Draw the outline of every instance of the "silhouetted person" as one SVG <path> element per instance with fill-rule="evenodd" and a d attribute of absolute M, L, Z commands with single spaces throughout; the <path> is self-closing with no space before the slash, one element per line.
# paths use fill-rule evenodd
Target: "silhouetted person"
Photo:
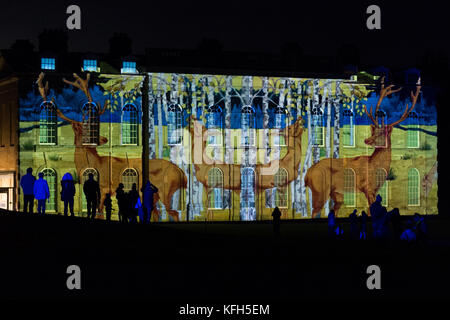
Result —
<path fill-rule="evenodd" d="M 38 204 L 38 213 L 41 214 L 45 214 L 46 200 L 50 198 L 50 194 L 48 184 L 46 180 L 44 180 L 44 175 L 41 171 L 38 176 L 39 176 L 39 179 L 35 181 L 33 188 L 34 196 L 36 200 L 37 198 Z"/>
<path fill-rule="evenodd" d="M 116 197 L 118 204 L 118 215 L 119 221 L 124 222 L 125 222 L 126 201 L 126 197 L 123 187 L 124 189 L 124 185 L 121 183 L 119 183 L 119 185 L 115 192 L 116 192 Z"/>
<path fill-rule="evenodd" d="M 276 236 L 279 236 L 280 234 L 281 213 L 281 212 L 277 206 L 272 213 L 273 221 L 273 231 Z"/>
<path fill-rule="evenodd" d="M 100 190 L 98 182 L 94 180 L 94 175 L 91 173 L 89 173 L 88 178 L 88 180 L 84 182 L 83 189 L 87 203 L 87 214 L 88 218 L 90 218 L 94 219 L 96 215 L 97 204 L 98 205 L 100 201 Z"/>
<path fill-rule="evenodd" d="M 143 204 L 145 209 L 144 212 L 144 220 L 143 218 L 144 223 L 150 223 L 151 215 L 152 212 L 154 207 L 154 194 L 158 192 L 158 188 L 155 186 L 149 181 L 147 181 L 146 185 L 143 191 Z"/>
<path fill-rule="evenodd" d="M 329 214 L 328 215 L 328 237 L 331 238 L 335 238 L 336 221 L 335 214 L 334 210 L 330 210 Z"/>
<path fill-rule="evenodd" d="M 353 240 L 358 239 L 359 235 L 359 232 L 357 222 L 358 222 L 357 215 L 356 216 L 357 211 L 355 208 L 354 211 L 349 215 L 350 227 L 350 238 Z"/>
<path fill-rule="evenodd" d="M 20 185 L 22 188 L 24 196 L 24 213 L 33 213 L 34 201 L 34 193 L 33 189 L 36 179 L 32 174 L 32 168 L 28 168 L 27 170 L 27 174 L 23 176 L 22 177 L 20 181 Z"/>
<path fill-rule="evenodd" d="M 105 197 L 104 203 L 103 204 L 105 208 L 106 215 L 106 219 L 107 221 L 111 221 L 111 220 L 112 202 L 110 193 L 107 193 Z"/>
<path fill-rule="evenodd" d="M 377 194 L 375 202 L 373 202 L 370 206 L 370 211 L 372 223 L 373 235 L 374 238 L 377 239 L 381 238 L 383 230 L 382 231 L 384 220 L 384 214 L 385 208 L 381 205 L 382 200 L 382 196 L 378 195 Z"/>
<path fill-rule="evenodd" d="M 413 216 L 414 227 L 416 235 L 418 241 L 423 242 L 424 242 L 429 239 L 428 238 L 428 234 L 427 225 L 424 218 L 419 213 L 415 213 L 414 218 Z"/>
<path fill-rule="evenodd" d="M 366 215 L 365 211 L 362 211 L 360 219 L 360 240 L 366 240 L 367 238 L 367 213 Z"/>
<path fill-rule="evenodd" d="M 74 216 L 74 198 L 76 190 L 72 175 L 69 173 L 65 173 L 62 179 L 61 184 L 62 189 L 61 194 L 61 199 L 64 203 L 64 216 L 67 216 L 68 212 L 68 208 L 69 206 L 71 216 Z"/>
<path fill-rule="evenodd" d="M 390 219 L 392 227 L 393 233 L 393 237 L 395 241 L 400 240 L 400 237 L 402 232 L 401 219 L 400 215 L 399 210 L 398 208 L 394 208 L 393 210 L 389 212 Z"/>
<path fill-rule="evenodd" d="M 132 188 L 128 194 L 130 203 L 128 204 L 130 205 L 129 210 L 130 208 L 129 215 L 130 215 L 129 218 L 130 222 L 137 222 L 137 219 L 138 209 L 136 205 L 138 204 L 139 194 L 137 190 L 137 186 L 136 183 L 133 183 Z"/>

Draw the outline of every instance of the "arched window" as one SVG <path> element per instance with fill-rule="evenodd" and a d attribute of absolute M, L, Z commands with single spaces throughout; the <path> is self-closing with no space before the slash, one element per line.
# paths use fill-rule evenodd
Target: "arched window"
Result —
<path fill-rule="evenodd" d="M 99 140 L 99 127 L 100 125 L 98 109 L 96 104 L 92 102 L 88 102 L 83 105 L 82 111 L 82 143 L 89 145 L 97 145 Z"/>
<path fill-rule="evenodd" d="M 256 127 L 255 120 L 255 114 L 254 110 L 251 106 L 247 105 L 247 106 L 242 107 L 241 118 L 241 127 L 242 131 L 241 136 L 242 136 L 241 141 L 242 146 L 254 146 L 255 144 L 255 134 L 256 136 L 255 127 Z"/>
<path fill-rule="evenodd" d="M 39 144 L 48 144 L 52 145 L 56 144 L 57 122 L 56 113 L 56 109 L 54 103 L 50 101 L 46 101 L 41 104 L 40 109 L 39 135 Z"/>
<path fill-rule="evenodd" d="M 316 107 L 312 109 L 312 124 L 313 144 L 317 146 L 322 147 L 324 146 L 324 122 L 323 113 L 321 109 Z"/>
<path fill-rule="evenodd" d="M 416 112 L 411 112 L 408 117 L 407 128 L 407 139 L 406 143 L 408 148 L 419 148 L 419 118 Z"/>
<path fill-rule="evenodd" d="M 223 175 L 222 171 L 218 168 L 213 168 L 208 171 L 208 207 L 211 209 L 223 209 Z"/>
<path fill-rule="evenodd" d="M 342 121 L 343 121 L 342 131 L 343 143 L 344 147 L 354 147 L 355 145 L 355 136 L 354 129 L 355 131 L 354 122 L 354 115 L 352 110 L 346 109 L 343 112 L 343 117 Z"/>
<path fill-rule="evenodd" d="M 382 198 L 382 205 L 384 206 L 388 206 L 388 186 L 387 173 L 384 168 L 378 168 L 376 171 L 376 185 L 378 190 L 377 194 L 379 194 Z"/>
<path fill-rule="evenodd" d="M 345 170 L 344 168 L 344 204 L 349 207 L 354 207 L 355 205 L 355 195 L 356 197 L 355 188 L 355 174 L 354 170 L 350 168 L 346 168 Z"/>
<path fill-rule="evenodd" d="M 179 105 L 173 104 L 168 107 L 168 144 L 171 145 L 176 145 L 181 144 L 182 138 L 182 109 Z"/>
<path fill-rule="evenodd" d="M 84 170 L 82 174 L 81 185 L 81 189 L 80 191 L 82 195 L 82 211 L 86 212 L 87 210 L 87 203 L 83 190 L 84 182 L 86 182 L 89 178 L 89 174 L 92 173 L 93 175 L 94 180 L 99 182 L 99 175 L 97 170 L 93 168 L 88 168 Z"/>
<path fill-rule="evenodd" d="M 276 187 L 275 194 L 275 207 L 283 208 L 287 208 L 288 206 L 288 175 L 287 171 L 283 168 L 279 168 L 277 172 L 274 177 L 274 186 Z"/>
<path fill-rule="evenodd" d="M 139 190 L 138 185 L 139 187 L 138 175 L 137 171 L 135 169 L 131 168 L 128 168 L 124 170 L 122 174 L 122 182 L 124 186 L 124 191 L 127 192 L 131 190 L 134 183 L 136 183 L 137 189 Z"/>
<path fill-rule="evenodd" d="M 378 147 L 387 147 L 387 126 L 386 128 L 387 118 L 386 113 L 382 110 L 381 109 L 376 112 L 376 117 L 378 117 L 378 122 L 380 123 L 381 121 L 381 125 L 377 128 L 375 130 L 376 137 L 375 142 L 375 146 Z"/>
<path fill-rule="evenodd" d="M 286 130 L 288 117 L 287 116 L 287 112 L 286 108 L 278 106 L 275 110 L 274 115 L 274 125 L 273 125 L 276 132 L 273 135 L 273 142 L 274 146 L 286 146 L 287 134 Z"/>
<path fill-rule="evenodd" d="M 241 175 L 241 203 L 243 208 L 253 208 L 255 205 L 255 173 L 253 169 L 251 168 L 244 168 Z"/>
<path fill-rule="evenodd" d="M 138 113 L 136 107 L 132 104 L 126 104 L 122 110 L 122 123 L 121 121 L 122 144 L 131 145 L 138 145 Z"/>
<path fill-rule="evenodd" d="M 416 206 L 420 205 L 420 186 L 419 171 L 415 168 L 411 168 L 408 172 L 408 206 Z"/>
<path fill-rule="evenodd" d="M 46 168 L 41 171 L 44 175 L 44 179 L 46 180 L 49 187 L 50 197 L 46 203 L 46 211 L 56 211 L 57 207 L 56 206 L 56 193 L 57 187 L 56 183 L 57 183 L 55 170 L 54 170 L 50 168 Z"/>
<path fill-rule="evenodd" d="M 208 131 L 207 145 L 218 146 L 222 145 L 222 140 L 223 142 L 222 136 L 223 134 L 221 130 L 222 128 L 222 109 L 216 105 L 212 105 L 207 108 L 207 112 L 205 116 L 206 118 L 206 127 Z"/>

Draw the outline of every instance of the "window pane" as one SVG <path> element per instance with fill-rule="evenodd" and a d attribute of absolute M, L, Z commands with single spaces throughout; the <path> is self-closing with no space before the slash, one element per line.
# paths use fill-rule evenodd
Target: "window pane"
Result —
<path fill-rule="evenodd" d="M 344 204 L 347 206 L 355 206 L 355 175 L 353 170 L 351 169 L 344 169 Z"/>
<path fill-rule="evenodd" d="M 417 170 L 418 169 L 413 168 L 409 170 L 408 175 L 408 205 L 419 205 L 420 194 L 419 193 L 419 174 Z"/>
<path fill-rule="evenodd" d="M 44 169 L 41 171 L 44 175 L 44 178 L 47 182 L 49 187 L 50 197 L 46 203 L 46 211 L 55 211 L 56 209 L 56 172 L 52 169 Z"/>

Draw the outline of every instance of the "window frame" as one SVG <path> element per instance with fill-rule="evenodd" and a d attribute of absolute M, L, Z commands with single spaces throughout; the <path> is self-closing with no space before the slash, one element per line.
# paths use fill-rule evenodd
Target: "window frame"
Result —
<path fill-rule="evenodd" d="M 256 116 L 255 111 L 253 107 L 249 105 L 244 105 L 241 110 L 241 146 L 245 148 L 248 147 L 254 147 L 256 144 Z M 244 115 L 248 115 L 249 119 L 248 124 L 249 128 L 244 128 Z M 248 139 L 249 143 L 244 142 L 246 141 L 247 134 L 248 132 Z M 244 130 L 248 130 L 249 131 L 244 134 Z"/>
<path fill-rule="evenodd" d="M 39 145 L 57 145 L 57 121 L 56 108 L 55 104 L 51 101 L 45 101 L 40 104 L 39 124 Z M 53 121 L 48 121 L 48 120 L 44 123 L 46 123 L 46 130 L 45 128 L 46 134 L 42 136 L 41 132 L 44 131 L 43 126 L 42 115 L 45 109 L 46 111 L 47 109 L 45 119 L 49 119 L 49 112 Z M 54 127 L 51 129 L 55 132 L 53 136 L 51 136 L 48 133 L 49 129 L 48 128 L 49 126 Z M 46 142 L 42 142 L 40 138 L 45 137 L 47 138 Z M 49 138 L 49 137 L 53 137 L 54 142 L 48 142 Z M 49 106 L 51 106 L 51 109 L 49 109 Z"/>
<path fill-rule="evenodd" d="M 172 104 L 168 106 L 167 133 L 167 144 L 171 146 L 182 145 L 183 141 L 182 122 L 182 114 L 183 110 L 179 104 Z M 171 141 L 171 133 L 172 130 L 176 133 L 176 137 L 178 142 L 175 143 Z M 171 113 L 175 113 L 175 124 L 168 123 L 170 122 L 170 115 Z M 175 129 L 170 129 L 169 125 L 170 126 L 175 126 Z M 169 110 L 172 109 L 174 110 Z"/>
<path fill-rule="evenodd" d="M 92 102 L 86 102 L 82 108 L 82 145 L 99 145 L 100 129 L 100 120 L 99 109 L 96 103 Z M 96 136 L 89 134 L 89 141 L 90 142 L 85 142 L 87 138 L 88 133 L 92 132 L 96 132 Z M 86 106 L 91 106 L 87 109 L 88 117 L 88 122 L 85 121 L 86 110 Z M 95 108 L 96 112 L 94 116 L 91 116 L 92 105 Z M 94 125 L 98 128 L 93 130 L 92 127 Z M 93 137 L 95 138 L 95 142 L 91 142 Z M 95 119 L 95 123 L 89 120 Z"/>
<path fill-rule="evenodd" d="M 289 207 L 289 196 L 288 171 L 284 168 L 280 167 L 274 176 L 274 184 L 275 188 L 274 201 L 273 207 L 275 208 L 276 207 L 285 209 Z M 280 199 L 277 199 L 279 194 L 279 189 L 284 189 L 285 199 L 282 200 L 285 202 L 285 205 L 280 205 L 279 203 Z M 280 177 L 280 172 L 284 172 L 282 176 L 284 177 L 283 181 L 280 181 L 285 185 L 281 187 L 278 185 L 281 184 L 277 180 L 278 177 Z"/>
<path fill-rule="evenodd" d="M 313 146 L 318 147 L 324 147 L 325 145 L 324 118 L 323 111 L 318 107 L 316 107 L 312 109 L 311 116 L 311 121 L 312 119 L 311 129 L 313 130 L 312 134 L 313 140 Z M 316 136 L 317 129 L 317 125 L 318 121 L 316 121 L 316 119 L 320 120 L 320 128 L 321 144 L 317 144 L 317 134 Z"/>
<path fill-rule="evenodd" d="M 420 148 L 420 134 L 419 130 L 412 130 L 414 131 L 407 130 L 406 133 L 406 147 L 410 149 L 415 149 Z M 408 129 L 412 127 L 413 126 L 418 129 L 420 128 L 420 123 L 418 114 L 416 112 L 412 111 L 408 116 L 408 121 L 409 123 L 412 119 L 416 119 L 417 123 L 418 124 L 412 124 L 408 123 L 407 126 Z M 413 146 L 409 146 L 410 136 L 413 134 L 415 134 L 417 142 L 417 145 Z M 414 115 L 414 117 L 411 116 Z"/>
<path fill-rule="evenodd" d="M 121 145 L 139 146 L 139 115 L 138 108 L 132 103 L 127 103 L 122 107 L 121 122 Z M 126 113 L 132 114 L 130 113 L 134 112 L 136 116 L 135 119 L 135 123 L 128 123 L 130 133 L 128 136 L 131 141 L 125 144 L 124 139 L 124 124 L 127 124 L 124 120 L 124 115 L 128 114 Z M 130 127 L 135 126 L 135 137 L 132 136 L 131 132 L 133 131 Z M 135 110 L 124 110 L 128 107 L 128 108 L 132 108 Z M 130 142 L 134 139 L 136 142 L 134 143 Z M 129 117 L 130 119 L 133 117 Z"/>
<path fill-rule="evenodd" d="M 220 122 L 218 126 L 214 123 L 212 128 L 208 128 L 208 130 L 214 130 L 218 132 L 218 134 L 215 134 L 207 137 L 206 146 L 209 147 L 222 147 L 223 145 L 224 136 L 223 123 L 223 114 L 222 109 L 220 106 L 216 105 L 212 105 L 212 106 L 207 107 L 205 116 L 207 124 L 209 125 L 209 121 L 208 117 L 215 113 L 218 114 L 218 118 L 220 119 Z M 219 137 L 219 143 L 210 143 L 209 140 L 210 137 Z M 213 115 L 213 123 L 215 119 Z"/>
<path fill-rule="evenodd" d="M 41 57 L 41 70 L 56 70 L 56 60 L 55 58 L 47 57 Z"/>
<path fill-rule="evenodd" d="M 343 176 L 344 184 L 344 200 L 343 202 L 346 207 L 356 207 L 356 174 L 354 169 L 352 168 L 344 168 Z M 347 191 L 350 187 L 348 186 L 347 185 L 348 180 L 345 178 L 349 176 L 345 174 L 351 171 L 353 180 L 351 186 L 352 190 L 351 192 Z M 352 194 L 352 200 L 351 198 L 352 203 L 348 204 L 348 194 Z"/>
<path fill-rule="evenodd" d="M 137 189 L 138 191 L 139 189 L 139 174 L 137 170 L 135 168 L 129 167 L 130 168 L 125 168 L 122 172 L 120 178 L 121 176 L 121 182 L 124 186 L 124 191 L 126 192 L 128 192 L 133 189 L 132 188 L 133 183 L 136 183 Z M 124 179 L 124 177 L 134 177 L 135 179 L 136 180 L 132 179 L 131 183 L 128 181 L 124 181 L 129 178 Z M 131 173 L 131 172 L 134 174 L 130 175 L 124 175 L 128 172 Z M 127 188 L 127 186 L 129 183 L 129 188 Z"/>
<path fill-rule="evenodd" d="M 222 210 L 224 207 L 224 177 L 223 173 L 221 169 L 216 167 L 212 167 L 214 168 L 209 169 L 207 173 L 208 188 L 207 193 L 207 204 L 209 210 Z M 211 183 L 211 180 L 218 181 L 220 187 L 210 187 Z M 219 191 L 220 195 L 219 196 L 219 206 L 217 206 L 216 195 L 217 197 L 216 191 Z M 211 196 L 215 197 L 214 198 L 214 203 L 215 207 L 211 207 Z"/>
<path fill-rule="evenodd" d="M 378 188 L 378 190 L 377 194 L 381 195 L 382 199 L 382 205 L 386 207 L 389 205 L 389 180 L 387 179 L 387 175 L 388 175 L 385 169 L 383 168 L 377 168 L 375 174 L 376 184 L 377 188 L 380 182 L 381 184 L 379 177 L 384 176 L 384 181 L 382 185 Z M 384 190 L 385 194 L 380 194 L 380 191 L 380 190 L 384 188 Z M 378 173 L 382 172 L 382 174 Z"/>
<path fill-rule="evenodd" d="M 344 111 L 343 109 L 342 120 L 342 144 L 344 148 L 355 148 L 356 146 L 355 140 L 356 134 L 356 127 L 354 123 L 354 113 L 353 111 L 349 109 L 345 109 Z M 345 126 L 347 125 L 345 119 L 350 119 L 349 130 L 350 130 L 351 144 L 346 144 L 345 138 L 345 130 L 346 132 Z"/>
<path fill-rule="evenodd" d="M 277 106 L 274 112 L 274 129 L 272 130 L 277 130 L 277 134 L 271 133 L 272 139 L 272 145 L 276 147 L 286 147 L 288 143 L 287 144 L 288 138 L 288 134 L 287 125 L 289 121 L 289 113 L 287 109 L 285 107 Z M 281 128 L 277 124 L 277 119 L 278 115 L 283 115 L 283 113 L 285 117 L 284 122 L 284 127 L 282 119 L 281 120 Z M 280 143 L 281 139 L 281 135 L 284 139 L 284 143 L 282 144 Z"/>
<path fill-rule="evenodd" d="M 416 168 L 411 168 L 408 170 L 407 189 L 407 206 L 410 207 L 419 207 L 420 205 L 420 196 L 421 198 L 420 189 L 420 173 L 418 169 Z M 410 193 L 412 191 L 411 189 L 415 187 L 413 186 L 411 186 L 410 178 L 410 174 L 411 172 L 415 172 L 416 176 L 413 178 L 417 178 L 417 185 L 415 188 L 417 191 L 417 203 L 415 203 L 411 204 L 410 201 L 411 198 Z"/>
<path fill-rule="evenodd" d="M 46 202 L 46 211 L 51 212 L 58 212 L 57 189 L 58 188 L 57 175 L 56 170 L 52 168 L 45 167 L 39 171 L 44 174 L 44 179 L 46 180 L 49 187 L 49 191 L 50 195 L 49 199 Z M 53 184 L 49 183 L 49 177 L 53 177 L 54 181 Z M 53 174 L 54 175 L 49 175 L 45 173 L 47 172 L 52 172 Z M 52 210 L 49 206 L 48 206 L 50 204 L 54 205 Z"/>

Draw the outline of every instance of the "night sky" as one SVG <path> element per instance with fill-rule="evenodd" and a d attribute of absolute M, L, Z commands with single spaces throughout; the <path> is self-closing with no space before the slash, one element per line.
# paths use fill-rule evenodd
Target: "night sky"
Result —
<path fill-rule="evenodd" d="M 294 1 L 278 0 L 270 2 L 236 0 L 222 1 L 140 1 L 130 0 L 118 2 L 104 1 L 66 0 L 60 1 L 2 1 L 0 12 L 0 48 L 8 48 L 17 38 L 30 39 L 37 46 L 37 35 L 45 28 L 66 28 L 66 7 L 74 3 L 81 7 L 82 31 L 69 31 L 69 50 L 103 52 L 108 50 L 108 38 L 115 32 L 127 33 L 133 40 L 133 53 L 143 53 L 146 47 L 193 48 L 203 37 L 216 38 L 223 44 L 225 50 L 235 50 L 279 53 L 281 45 L 287 42 L 297 42 L 306 54 L 321 55 L 335 55 L 338 48 L 344 44 L 354 44 L 359 48 L 362 63 L 412 66 L 416 64 L 425 52 L 430 51 L 435 54 L 448 56 L 449 49 L 448 32 L 450 28 L 449 13 L 443 1 L 424 1 L 417 5 L 410 1 Z M 381 6 L 381 30 L 367 30 L 366 25 L 366 9 L 371 3 Z"/>

